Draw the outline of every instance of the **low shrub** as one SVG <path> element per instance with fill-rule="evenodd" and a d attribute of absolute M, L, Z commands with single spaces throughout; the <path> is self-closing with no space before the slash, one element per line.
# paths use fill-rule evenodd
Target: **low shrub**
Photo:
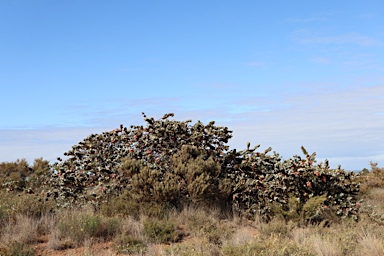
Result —
<path fill-rule="evenodd" d="M 129 193 L 125 193 L 119 196 L 109 198 L 108 201 L 101 205 L 99 211 L 102 215 L 110 217 L 115 216 L 126 217 L 130 216 L 138 220 L 143 216 L 151 217 L 164 218 L 171 209 L 172 211 L 172 207 L 166 204 L 152 201 L 148 202 L 141 202 L 133 199 Z"/>
<path fill-rule="evenodd" d="M 95 238 L 106 240 L 111 240 L 114 236 L 120 232 L 120 227 L 121 221 L 116 218 L 106 218 L 99 215 L 96 215 L 90 212 L 83 212 L 77 211 L 71 210 L 73 211 L 66 211 L 58 216 L 57 227 L 60 233 L 59 238 L 62 239 L 68 238 L 78 245 L 81 245 L 86 239 Z"/>
<path fill-rule="evenodd" d="M 198 239 L 192 240 L 182 243 L 170 244 L 172 245 L 165 247 L 162 251 L 152 254 L 155 255 L 159 255 L 161 252 L 161 255 L 170 255 L 187 256 L 191 256 L 214 255 L 222 255 L 224 254 L 220 254 L 220 248 L 217 246 L 210 243 L 204 238 L 200 238 Z"/>
<path fill-rule="evenodd" d="M 222 255 L 230 256 L 245 255 L 270 255 L 283 256 L 287 255 L 308 256 L 313 256 L 318 255 L 310 251 L 303 248 L 299 248 L 294 242 L 288 239 L 284 238 L 275 237 L 271 237 L 268 239 L 261 240 L 257 239 L 252 241 L 239 244 L 232 244 L 230 243 L 223 245 L 221 252 L 222 252 Z"/>
<path fill-rule="evenodd" d="M 132 254 L 139 254 L 137 253 L 143 254 L 147 248 L 147 244 L 141 239 L 131 235 L 126 234 L 122 234 L 114 238 L 114 241 L 113 248 L 117 253 Z"/>
<path fill-rule="evenodd" d="M 220 216 L 220 212 L 218 209 L 214 209 L 200 208 L 190 207 L 183 210 L 180 215 L 180 220 L 185 227 L 186 231 L 191 234 L 197 237 L 202 237 L 206 238 L 208 242 L 213 244 L 220 245 L 222 244 L 223 240 L 228 239 L 233 233 L 234 229 L 230 222 L 226 221 L 221 221 Z"/>
<path fill-rule="evenodd" d="M 271 222 L 265 223 L 260 223 L 259 230 L 262 237 L 266 239 L 270 237 L 276 236 L 281 237 L 288 237 L 291 231 L 296 225 L 292 222 L 287 223 L 284 219 L 275 218 L 270 221 Z"/>
<path fill-rule="evenodd" d="M 157 243 L 168 243 L 177 242 L 182 238 L 183 234 L 180 230 L 177 229 L 177 224 L 173 221 L 169 219 L 145 219 L 143 225 L 144 225 L 143 234 L 148 238 L 150 242 Z"/>
<path fill-rule="evenodd" d="M 49 213 L 54 211 L 55 209 L 54 203 L 51 201 L 45 201 L 33 194 L 29 194 L 22 192 L 12 192 L 0 191 L 0 218 L 6 218 L 4 217 L 13 218 L 18 214 L 25 215 L 31 217 L 38 218 Z"/>
<path fill-rule="evenodd" d="M 384 168 L 379 168 L 378 163 L 370 162 L 371 170 L 367 172 L 362 172 L 360 180 L 359 180 L 362 184 L 364 189 L 368 189 L 380 187 L 384 188 Z"/>

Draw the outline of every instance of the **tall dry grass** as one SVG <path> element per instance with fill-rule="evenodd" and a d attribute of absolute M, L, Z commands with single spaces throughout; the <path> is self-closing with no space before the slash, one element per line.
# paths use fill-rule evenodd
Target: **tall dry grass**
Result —
<path fill-rule="evenodd" d="M 84 255 L 98 255 L 99 252 L 92 249 L 98 242 L 111 242 L 115 254 L 142 255 L 278 255 L 321 255 L 325 256 L 352 255 L 384 255 L 384 237 L 382 233 L 384 222 L 381 218 L 384 213 L 384 187 L 381 182 L 384 171 L 376 166 L 375 172 L 370 172 L 360 179 L 365 189 L 362 195 L 361 215 L 359 223 L 348 219 L 332 222 L 329 226 L 319 225 L 310 225 L 295 219 L 288 221 L 282 218 L 276 218 L 267 223 L 256 217 L 251 221 L 225 215 L 219 209 L 211 208 L 187 207 L 181 210 L 170 209 L 156 204 L 137 204 L 129 203 L 125 206 L 122 198 L 110 203 L 97 213 L 92 209 L 63 209 L 52 211 L 48 203 L 43 203 L 40 208 L 37 201 L 28 202 L 30 195 L 11 198 L 0 196 L 0 255 L 34 255 L 33 245 L 40 242 L 43 236 L 47 241 L 47 250 L 65 251 L 71 248 L 83 247 Z M 374 178 L 380 179 L 374 182 Z"/>

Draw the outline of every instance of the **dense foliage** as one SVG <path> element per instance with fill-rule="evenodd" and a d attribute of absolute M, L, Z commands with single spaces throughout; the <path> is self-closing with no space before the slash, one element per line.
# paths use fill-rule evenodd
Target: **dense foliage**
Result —
<path fill-rule="evenodd" d="M 271 149 L 261 152 L 255 152 L 255 150 L 247 150 L 240 152 L 236 155 L 236 163 L 229 175 L 234 179 L 233 196 L 233 204 L 241 211 L 252 217 L 256 212 L 268 220 L 273 216 L 273 205 L 277 205 L 287 212 L 287 215 L 293 215 L 288 213 L 295 210 L 297 214 L 303 214 L 307 216 L 302 216 L 311 221 L 320 221 L 325 217 L 323 212 L 328 212 L 330 207 L 338 217 L 351 216 L 357 219 L 360 202 L 357 201 L 356 197 L 359 191 L 359 185 L 354 181 L 358 175 L 352 172 L 347 172 L 339 168 L 335 170 L 330 169 L 328 162 L 322 163 L 315 165 L 315 153 L 309 155 L 304 148 L 302 148 L 305 158 L 297 156 L 287 160 L 282 160 L 280 156 L 275 152 L 272 154 L 268 154 Z M 309 207 L 309 203 L 318 202 L 315 210 L 309 213 L 305 213 L 304 209 Z M 315 198 L 323 199 L 321 200 L 310 200 Z M 292 199 L 295 203 L 293 208 Z"/>
<path fill-rule="evenodd" d="M 357 220 L 360 202 L 356 199 L 360 188 L 355 181 L 357 174 L 340 169 L 330 169 L 328 162 L 316 164 L 315 153 L 310 155 L 302 148 L 304 157 L 297 156 L 284 160 L 270 148 L 261 152 L 258 145 L 253 148 L 248 144 L 245 150 L 229 150 L 228 141 L 232 136 L 227 127 L 220 127 L 211 122 L 205 125 L 199 121 L 192 125 L 190 120 L 184 121 L 171 120 L 172 114 L 166 114 L 160 119 L 149 118 L 143 113 L 145 125 L 125 127 L 121 125 L 118 129 L 100 134 L 92 134 L 66 152 L 67 159 L 58 162 L 50 166 L 41 159 L 34 164 L 33 176 L 29 183 L 38 187 L 45 200 L 54 200 L 60 207 L 91 204 L 97 209 L 104 203 L 117 197 L 126 196 L 126 200 L 141 202 L 153 202 L 166 203 L 179 208 L 189 205 L 215 205 L 226 208 L 231 207 L 243 216 L 251 218 L 258 214 L 268 221 L 277 214 L 282 214 L 287 220 L 295 216 L 299 216 L 307 221 L 316 222 L 326 219 L 330 212 L 339 217 L 350 216 Z M 10 176 L 7 171 L 3 171 L 3 180 L 8 182 Z M 24 178 L 15 181 L 24 181 L 18 188 L 27 189 Z M 23 173 L 32 170 L 19 167 Z M 21 161 L 16 164 L 24 166 Z M 5 169 L 14 170 L 10 166 Z"/>
<path fill-rule="evenodd" d="M 173 172 L 172 163 L 172 157 L 180 151 L 183 145 L 189 145 L 198 149 L 203 158 L 221 162 L 228 148 L 226 144 L 231 137 L 231 132 L 225 127 L 214 126 L 214 121 L 205 126 L 200 122 L 190 126 L 190 120 L 182 122 L 168 119 L 174 114 L 167 114 L 158 120 L 147 117 L 143 114 L 147 126 L 133 126 L 129 128 L 122 125 L 118 129 L 100 134 L 92 134 L 77 145 L 73 146 L 71 150 L 65 153 L 68 159 L 55 164 L 53 167 L 55 171 L 50 179 L 46 181 L 47 196 L 55 198 L 61 205 L 80 204 L 90 202 L 96 205 L 102 202 L 111 196 L 121 194 L 132 186 L 132 182 L 137 178 L 145 181 L 148 186 L 143 189 L 151 190 L 155 186 L 159 186 L 153 183 L 165 184 L 167 188 L 171 182 L 180 182 L 169 178 L 169 174 Z M 148 184 L 148 175 L 152 175 L 152 184 Z M 130 160 L 134 162 L 128 164 Z"/>

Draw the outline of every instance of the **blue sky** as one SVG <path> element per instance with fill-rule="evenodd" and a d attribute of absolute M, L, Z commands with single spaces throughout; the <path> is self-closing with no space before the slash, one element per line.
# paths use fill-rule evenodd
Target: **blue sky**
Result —
<path fill-rule="evenodd" d="M 233 130 L 233 137 L 229 143 L 232 148 L 244 149 L 248 141 L 266 148 L 270 146 L 285 158 L 301 153 L 300 146 L 304 145 L 310 153 L 316 151 L 319 160 L 329 159 L 331 167 L 341 166 L 349 170 L 361 170 L 372 161 L 384 164 L 384 2 L 380 1 L 177 1 L 125 1 L 121 0 L 107 1 L 88 0 L 68 1 L 26 0 L 0 0 L 0 161 L 12 161 L 23 157 L 31 162 L 39 156 L 52 161 L 90 134 L 114 129 L 120 125 L 142 124 L 141 111 L 156 118 L 173 111 L 176 120 L 210 121 L 215 119 L 217 125 L 226 126 Z"/>

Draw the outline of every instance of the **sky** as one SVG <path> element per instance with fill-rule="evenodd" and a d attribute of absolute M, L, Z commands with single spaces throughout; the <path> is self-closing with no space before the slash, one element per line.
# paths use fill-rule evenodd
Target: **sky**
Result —
<path fill-rule="evenodd" d="M 127 126 L 144 124 L 141 113 L 157 119 L 168 113 L 175 113 L 175 120 L 208 123 L 213 120 L 219 126 L 225 126 L 234 132 L 229 144 L 231 148 L 245 149 L 248 141 L 251 145 L 261 144 L 261 150 L 271 147 L 285 159 L 301 154 L 302 145 L 311 153 L 316 151 L 318 162 L 328 159 L 332 168 L 339 166 L 348 170 L 361 170 L 369 167 L 370 160 L 384 167 L 384 4 L 383 0 L 295 1 L 162 0 L 145 0 L 137 1 L 113 0 L 109 1 L 91 0 L 56 1 L 48 0 L 0 0 L 0 162 L 25 158 L 30 162 L 41 157 L 53 162 L 89 135 L 115 129 L 121 124 Z"/>

